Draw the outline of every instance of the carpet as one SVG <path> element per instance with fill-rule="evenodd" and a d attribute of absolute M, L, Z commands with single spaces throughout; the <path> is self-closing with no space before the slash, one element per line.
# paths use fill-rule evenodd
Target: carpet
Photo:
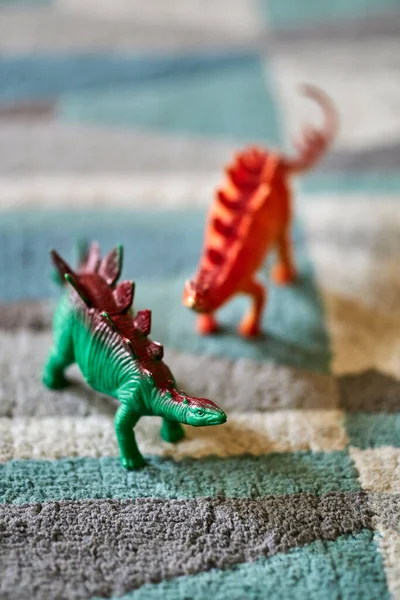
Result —
<path fill-rule="evenodd" d="M 117 0 L 0 0 L 0 597 L 4 600 L 122 598 L 126 600 L 223 600 L 306 599 L 381 600 L 400 597 L 400 234 L 399 4 L 397 0 L 336 0 L 330 3 L 288 0 L 199 2 Z M 137 439 L 148 465 L 138 472 L 126 472 L 119 464 L 113 424 L 114 403 L 86 387 L 76 367 L 70 370 L 71 385 L 60 393 L 44 389 L 39 376 L 51 341 L 51 318 L 58 291 L 50 279 L 49 250 L 54 247 L 73 264 L 76 241 L 98 239 L 104 252 L 121 242 L 125 250 L 123 277 L 136 281 L 135 307 L 153 310 L 152 336 L 164 344 L 166 359 L 185 391 L 215 400 L 228 414 L 228 422 L 219 428 L 186 429 L 186 439 L 174 447 L 160 440 L 158 418 L 142 418 L 137 427 Z M 294 240 L 299 279 L 293 286 L 278 290 L 269 279 L 269 261 L 261 273 L 270 289 L 262 339 L 250 342 L 237 337 L 235 329 L 248 303 L 239 297 L 221 311 L 222 333 L 205 339 L 194 334 L 194 315 L 181 305 L 182 284 L 196 269 L 209 199 L 234 151 L 251 142 L 288 149 L 305 120 L 318 123 L 319 113 L 297 90 L 303 80 L 318 85 L 330 94 L 340 113 L 340 134 L 331 152 L 312 173 L 296 181 Z"/>

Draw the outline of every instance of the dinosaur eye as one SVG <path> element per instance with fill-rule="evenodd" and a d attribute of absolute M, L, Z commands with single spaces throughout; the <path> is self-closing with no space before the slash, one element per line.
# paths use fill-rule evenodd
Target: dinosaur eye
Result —
<path fill-rule="evenodd" d="M 200 409 L 196 409 L 195 412 L 196 415 L 200 416 L 204 415 L 204 410 Z"/>

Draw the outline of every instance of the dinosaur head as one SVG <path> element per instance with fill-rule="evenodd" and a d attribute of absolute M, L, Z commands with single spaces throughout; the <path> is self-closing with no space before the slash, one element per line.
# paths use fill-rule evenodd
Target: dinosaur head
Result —
<path fill-rule="evenodd" d="M 182 394 L 180 394 L 182 415 L 180 420 L 181 422 L 195 427 L 202 426 L 209 426 L 222 424 L 226 422 L 227 418 L 225 412 L 221 409 L 213 402 L 207 399 L 191 397 Z"/>
<path fill-rule="evenodd" d="M 183 296 L 183 305 L 199 313 L 204 313 L 211 312 L 214 308 L 210 292 L 210 285 L 194 280 L 188 280 L 185 284 Z"/>

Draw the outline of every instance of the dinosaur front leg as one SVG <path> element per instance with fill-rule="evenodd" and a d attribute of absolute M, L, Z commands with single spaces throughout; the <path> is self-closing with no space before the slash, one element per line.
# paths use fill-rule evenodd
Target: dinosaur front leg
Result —
<path fill-rule="evenodd" d="M 261 321 L 266 298 L 266 291 L 263 285 L 255 280 L 250 280 L 243 285 L 240 292 L 251 296 L 253 301 L 249 312 L 246 314 L 239 327 L 239 333 L 245 337 L 255 337 L 261 335 Z"/>
<path fill-rule="evenodd" d="M 218 323 L 213 314 L 209 313 L 200 314 L 197 318 L 196 327 L 197 332 L 202 335 L 208 335 L 214 333 L 218 331 L 219 327 Z"/>
<path fill-rule="evenodd" d="M 130 407 L 123 403 L 122 402 L 116 413 L 114 422 L 115 426 L 116 434 L 120 452 L 120 460 L 123 467 L 129 470 L 137 469 L 141 467 L 146 463 L 138 448 L 133 430 L 133 429 L 140 417 L 140 415 L 134 412 Z"/>
<path fill-rule="evenodd" d="M 273 281 L 279 285 L 285 285 L 291 283 L 296 277 L 296 270 L 293 259 L 292 250 L 292 245 L 290 239 L 289 231 L 286 228 L 285 230 L 278 239 L 277 243 L 278 261 L 274 267 L 271 274 Z"/>
<path fill-rule="evenodd" d="M 176 443 L 182 439 L 185 435 L 184 429 L 180 423 L 175 421 L 171 421 L 163 417 L 162 427 L 161 428 L 160 434 L 163 440 L 170 443 Z"/>

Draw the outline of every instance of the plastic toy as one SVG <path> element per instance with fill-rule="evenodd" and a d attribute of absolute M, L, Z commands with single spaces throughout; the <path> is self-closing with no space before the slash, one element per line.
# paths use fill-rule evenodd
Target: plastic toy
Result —
<path fill-rule="evenodd" d="M 226 168 L 227 181 L 217 192 L 209 214 L 202 255 L 197 273 L 192 280 L 186 282 L 183 297 L 184 305 L 198 312 L 197 329 L 200 334 L 211 334 L 219 328 L 214 313 L 236 294 L 247 294 L 253 299 L 251 309 L 240 324 L 239 331 L 245 337 L 256 336 L 261 333 L 261 320 L 266 298 L 266 289 L 256 278 L 256 273 L 263 264 L 267 252 L 276 247 L 278 254 L 278 261 L 271 274 L 275 282 L 282 285 L 292 282 L 296 275 L 290 239 L 290 228 L 292 216 L 289 176 L 309 170 L 321 158 L 333 140 L 337 126 L 336 112 L 329 98 L 321 91 L 311 86 L 304 86 L 303 91 L 320 105 L 325 115 L 325 125 L 321 130 L 304 127 L 303 139 L 297 144 L 298 156 L 292 159 L 267 150 L 251 147 L 237 154 L 233 163 Z"/>
<path fill-rule="evenodd" d="M 168 442 L 177 442 L 185 435 L 181 423 L 197 426 L 208 426 L 221 424 L 226 421 L 226 414 L 211 401 L 203 398 L 190 397 L 177 388 L 173 375 L 163 360 L 163 345 L 148 338 L 151 327 L 151 310 L 139 311 L 134 318 L 131 310 L 134 294 L 134 282 L 123 281 L 116 285 L 122 266 L 122 247 L 118 247 L 101 259 L 98 245 L 94 242 L 77 273 L 53 250 L 51 256 L 61 281 L 67 282 L 73 287 L 61 299 L 55 314 L 53 326 L 54 342 L 44 369 L 43 380 L 46 386 L 55 389 L 63 387 L 67 382 L 64 375 L 65 369 L 74 362 L 78 364 L 88 384 L 98 391 L 117 398 L 120 404 L 115 417 L 115 427 L 122 464 L 127 469 L 140 468 L 145 462 L 137 446 L 133 429 L 141 416 L 153 415 L 162 417 L 161 437 Z"/>

